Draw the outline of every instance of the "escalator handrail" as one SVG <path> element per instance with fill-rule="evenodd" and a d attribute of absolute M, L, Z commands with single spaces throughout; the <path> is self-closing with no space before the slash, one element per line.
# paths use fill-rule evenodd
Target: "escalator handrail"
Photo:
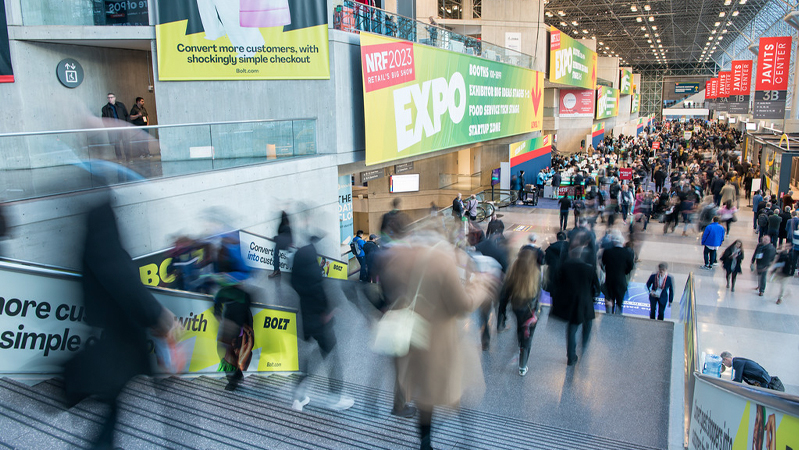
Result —
<path fill-rule="evenodd" d="M 800 398 L 796 395 L 749 385 L 706 375 L 696 371 L 694 375 L 696 379 L 713 385 L 732 394 L 739 396 L 745 399 L 796 417 L 800 414 Z"/>

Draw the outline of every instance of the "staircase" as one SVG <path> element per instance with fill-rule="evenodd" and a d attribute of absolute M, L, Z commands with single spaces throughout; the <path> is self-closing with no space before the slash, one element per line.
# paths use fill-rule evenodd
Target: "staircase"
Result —
<path fill-rule="evenodd" d="M 327 378 L 312 376 L 308 378 L 311 401 L 301 413 L 291 409 L 291 394 L 297 376 L 251 375 L 243 380 L 238 390 L 232 393 L 224 390 L 225 378 L 213 377 L 151 379 L 140 377 L 129 383 L 120 399 L 120 414 L 116 432 L 116 445 L 127 450 L 160 448 L 217 449 L 263 448 L 268 449 L 411 449 L 419 446 L 415 419 L 403 419 L 388 414 L 392 401 L 392 392 L 343 382 L 345 393 L 355 398 L 356 406 L 341 413 L 322 408 L 321 393 L 327 390 Z M 89 447 L 89 438 L 99 431 L 105 412 L 104 405 L 90 398 L 67 410 L 62 401 L 62 382 L 55 378 L 31 386 L 3 377 L 0 384 L 0 448 L 17 449 L 68 449 Z M 459 412 L 438 408 L 434 414 L 433 443 L 436 449 L 587 449 L 642 450 L 650 447 L 465 408 Z"/>

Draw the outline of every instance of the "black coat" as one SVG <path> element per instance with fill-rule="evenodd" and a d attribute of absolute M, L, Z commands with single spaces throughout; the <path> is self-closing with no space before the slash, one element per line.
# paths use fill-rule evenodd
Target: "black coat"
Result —
<path fill-rule="evenodd" d="M 68 394 L 77 396 L 95 394 L 108 399 L 116 397 L 130 378 L 142 374 L 152 374 L 147 344 L 147 329 L 157 324 L 163 309 L 147 288 L 140 281 L 137 269 L 128 253 L 122 247 L 114 214 L 110 204 L 106 202 L 88 213 L 83 260 L 83 285 L 86 320 L 89 325 L 102 329 L 102 338 L 94 345 L 88 346 L 67 363 L 65 369 L 65 382 Z"/>
<path fill-rule="evenodd" d="M 613 247 L 603 251 L 602 261 L 606 274 L 606 285 L 620 291 L 626 290 L 627 284 L 627 276 L 633 270 L 634 264 L 634 258 L 633 253 L 628 248 L 622 247 Z"/>
<path fill-rule="evenodd" d="M 114 118 L 112 108 L 115 108 L 117 113 L 117 118 L 122 121 L 129 122 L 129 114 L 128 110 L 123 103 L 119 102 L 115 102 L 114 106 L 108 103 L 101 108 L 101 117 L 106 118 Z"/>
<path fill-rule="evenodd" d="M 551 315 L 567 321 L 572 324 L 581 324 L 595 318 L 594 303 L 595 294 L 599 292 L 599 284 L 595 269 L 590 265 L 578 259 L 572 258 L 562 263 L 556 278 L 559 287 L 554 294 Z"/>
<path fill-rule="evenodd" d="M 304 335 L 305 340 L 309 338 L 324 326 L 323 316 L 329 313 L 329 307 L 327 297 L 324 290 L 322 272 L 317 259 L 317 253 L 314 245 L 310 244 L 299 249 L 294 257 L 291 281 L 292 288 L 299 294 Z"/>
<path fill-rule="evenodd" d="M 732 244 L 726 248 L 722 255 L 720 259 L 726 272 L 733 273 L 742 273 L 741 265 L 744 257 L 744 252 L 742 248 L 735 260 L 733 258 L 734 244 Z"/>

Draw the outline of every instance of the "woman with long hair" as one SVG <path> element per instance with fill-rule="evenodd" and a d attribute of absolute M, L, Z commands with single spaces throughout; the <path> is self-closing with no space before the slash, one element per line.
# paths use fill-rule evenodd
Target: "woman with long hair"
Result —
<path fill-rule="evenodd" d="M 524 376 L 528 370 L 527 363 L 531 348 L 532 338 L 540 312 L 540 306 L 539 302 L 542 282 L 541 269 L 536 256 L 536 252 L 530 251 L 521 251 L 513 264 L 506 277 L 500 298 L 499 315 L 504 322 L 507 307 L 510 303 L 517 320 L 517 335 L 519 346 L 519 375 Z"/>
<path fill-rule="evenodd" d="M 726 288 L 730 288 L 732 293 L 734 291 L 737 274 L 742 273 L 741 265 L 744 255 L 741 240 L 736 240 L 728 247 L 724 251 L 720 260 L 726 273 Z"/>

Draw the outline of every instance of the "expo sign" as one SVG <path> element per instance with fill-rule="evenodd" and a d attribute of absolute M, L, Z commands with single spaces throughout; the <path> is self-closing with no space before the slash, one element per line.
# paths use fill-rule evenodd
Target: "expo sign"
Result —
<path fill-rule="evenodd" d="M 446 112 L 454 124 L 460 123 L 463 119 L 467 104 L 465 80 L 459 72 L 454 72 L 451 76 L 449 81 L 442 77 L 394 90 L 393 94 L 395 118 L 397 147 L 398 153 L 420 142 L 424 131 L 426 137 L 430 137 L 440 132 L 442 128 L 442 117 Z M 412 103 L 416 112 L 416 118 L 412 114 Z M 433 107 L 429 112 L 429 105 Z"/>

